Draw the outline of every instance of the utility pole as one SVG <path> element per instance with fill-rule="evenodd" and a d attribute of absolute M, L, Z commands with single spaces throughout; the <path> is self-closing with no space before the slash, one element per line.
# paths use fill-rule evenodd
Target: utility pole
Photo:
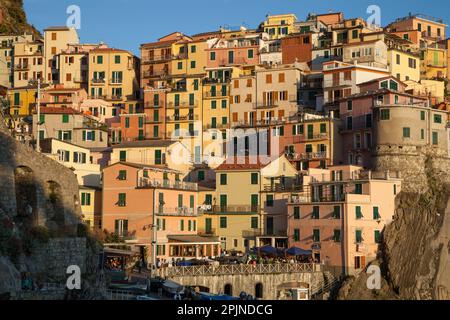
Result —
<path fill-rule="evenodd" d="M 36 132 L 36 150 L 37 152 L 41 152 L 40 145 L 40 108 L 41 84 L 41 80 L 40 76 L 37 80 L 37 94 L 36 100 L 37 108 L 37 113 Z M 30 81 L 30 83 L 36 83 L 35 81 Z"/>

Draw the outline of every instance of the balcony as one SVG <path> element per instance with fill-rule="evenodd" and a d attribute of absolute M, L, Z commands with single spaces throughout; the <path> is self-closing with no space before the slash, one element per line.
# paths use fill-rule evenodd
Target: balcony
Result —
<path fill-rule="evenodd" d="M 142 59 L 142 63 L 145 64 L 161 62 L 168 61 L 172 60 L 172 56 L 171 54 L 167 54 L 165 55 L 150 56 L 144 57 Z"/>
<path fill-rule="evenodd" d="M 123 96 L 121 95 L 110 95 L 112 96 L 108 96 L 106 99 L 106 100 L 115 101 L 121 101 L 123 100 Z"/>
<path fill-rule="evenodd" d="M 91 79 L 91 83 L 95 85 L 95 84 L 102 85 L 100 84 L 105 84 L 105 79 L 103 78 L 93 78 L 95 79 Z"/>
<path fill-rule="evenodd" d="M 263 234 L 263 232 L 259 229 L 253 229 L 251 230 L 243 230 L 242 233 L 242 237 L 245 238 L 252 238 L 260 236 L 264 235 Z"/>
<path fill-rule="evenodd" d="M 293 143 L 296 144 L 305 142 L 310 141 L 319 140 L 317 141 L 324 140 L 328 140 L 329 137 L 327 133 L 322 133 L 320 134 L 314 134 L 302 135 L 294 136 L 293 139 Z"/>
<path fill-rule="evenodd" d="M 87 79 L 86 78 L 78 77 L 74 77 L 73 80 L 74 83 L 87 83 Z"/>
<path fill-rule="evenodd" d="M 217 234 L 217 232 L 215 228 L 210 228 L 208 229 L 204 228 L 206 229 L 201 228 L 200 230 L 199 228 L 197 232 L 199 236 L 216 236 Z"/>
<path fill-rule="evenodd" d="M 346 197 L 345 193 L 330 195 L 321 195 L 313 196 L 308 192 L 304 192 L 298 195 L 292 195 L 289 202 L 291 204 L 317 203 L 343 202 L 345 201 Z"/>
<path fill-rule="evenodd" d="M 275 183 L 277 184 L 269 185 L 264 185 L 264 191 L 269 192 L 298 192 L 303 191 L 303 185 L 297 184 L 285 184 Z"/>
<path fill-rule="evenodd" d="M 226 98 L 229 96 L 230 92 L 228 89 L 226 91 L 222 91 L 222 90 L 214 92 L 215 91 L 209 91 L 205 92 L 204 97 L 205 98 L 211 99 L 212 98 Z"/>
<path fill-rule="evenodd" d="M 270 102 L 260 103 L 256 104 L 255 102 L 253 105 L 253 109 L 266 109 L 277 108 L 279 106 L 279 102 L 277 101 L 268 101 Z"/>
<path fill-rule="evenodd" d="M 151 124 L 162 123 L 163 121 L 163 117 L 159 117 L 147 116 L 145 123 L 147 124 Z"/>
<path fill-rule="evenodd" d="M 190 208 L 185 206 L 181 207 L 167 207 L 160 205 L 157 207 L 157 211 L 156 214 L 158 215 L 179 216 L 197 216 L 197 212 L 196 208 Z"/>
<path fill-rule="evenodd" d="M 320 160 L 327 159 L 328 157 L 326 150 L 321 152 L 316 152 L 300 153 L 302 154 L 296 153 L 290 153 L 286 154 L 287 158 L 290 160 L 295 161 L 314 160 Z"/>
<path fill-rule="evenodd" d="M 21 101 L 12 101 L 11 106 L 14 107 L 20 107 L 24 105 L 23 102 L 23 100 L 19 100 Z"/>
<path fill-rule="evenodd" d="M 140 177 L 138 183 L 138 187 L 141 188 L 160 188 L 173 189 L 193 191 L 197 191 L 198 188 L 196 183 L 183 182 L 179 181 L 164 180 L 152 179 L 153 178 Z"/>
<path fill-rule="evenodd" d="M 342 80 L 325 80 L 323 83 L 323 87 L 324 89 L 331 88 L 346 87 L 353 86 L 353 81 L 350 79 L 346 79 Z"/>
<path fill-rule="evenodd" d="M 169 75 L 169 71 L 167 70 L 163 70 L 159 71 L 145 71 L 143 72 L 143 76 L 144 78 L 161 77 L 167 77 Z"/>
<path fill-rule="evenodd" d="M 230 82 L 232 80 L 229 78 L 206 78 L 202 81 L 204 85 L 219 84 L 226 84 Z"/>
<path fill-rule="evenodd" d="M 196 101 L 185 102 L 181 102 L 177 104 L 173 103 L 175 102 L 170 102 L 168 103 L 166 108 L 169 109 L 190 109 L 198 107 L 198 100 L 194 100 Z"/>
<path fill-rule="evenodd" d="M 121 78 L 111 78 L 110 80 L 110 84 L 121 84 L 123 83 L 123 79 Z"/>
<path fill-rule="evenodd" d="M 219 205 L 216 205 L 212 206 L 212 212 L 215 213 L 223 214 L 230 213 L 259 213 L 259 209 L 260 209 L 259 205 L 230 205 L 225 205 L 223 206 Z"/>
<path fill-rule="evenodd" d="M 282 117 L 281 119 L 277 118 L 273 118 L 260 120 L 252 121 L 243 121 L 233 122 L 233 126 L 238 127 L 261 127 L 275 125 L 281 125 L 286 123 L 286 118 Z"/>
<path fill-rule="evenodd" d="M 227 129 L 229 128 L 229 124 L 226 124 L 221 123 L 217 124 L 214 124 L 216 125 L 210 124 L 205 125 L 202 127 L 206 130 L 211 129 Z"/>
<path fill-rule="evenodd" d="M 28 64 L 18 64 L 16 65 L 15 66 L 15 70 L 18 71 L 25 71 L 30 69 L 28 68 L 30 68 Z"/>
<path fill-rule="evenodd" d="M 184 122 L 189 121 L 187 122 L 194 121 L 198 121 L 199 117 L 200 116 L 191 114 L 189 115 L 180 115 L 166 116 L 166 121 L 169 122 Z"/>
<path fill-rule="evenodd" d="M 150 108 L 155 109 L 162 108 L 161 103 L 161 101 L 151 100 L 147 102 L 145 102 L 144 107 L 146 108 Z"/>
<path fill-rule="evenodd" d="M 88 98 L 91 99 L 97 99 L 106 100 L 107 98 L 107 96 L 105 95 L 89 95 Z"/>
<path fill-rule="evenodd" d="M 184 84 L 183 86 L 177 86 L 171 87 L 171 92 L 174 92 L 178 93 L 183 92 L 187 92 L 187 88 Z"/>

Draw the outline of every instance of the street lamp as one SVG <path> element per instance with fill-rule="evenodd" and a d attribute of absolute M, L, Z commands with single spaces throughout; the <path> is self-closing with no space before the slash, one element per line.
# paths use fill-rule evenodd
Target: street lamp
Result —
<path fill-rule="evenodd" d="M 37 134 L 36 143 L 36 150 L 37 152 L 41 152 L 40 145 L 40 104 L 41 78 L 36 79 L 38 80 L 34 80 L 34 79 L 29 81 L 30 85 L 34 85 L 37 84 L 37 95 L 36 99 L 37 109 L 37 121 L 36 126 L 37 124 L 37 131 L 36 129 Z"/>

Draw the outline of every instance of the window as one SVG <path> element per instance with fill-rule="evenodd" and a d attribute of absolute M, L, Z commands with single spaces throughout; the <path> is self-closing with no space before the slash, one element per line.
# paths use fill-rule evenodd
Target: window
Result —
<path fill-rule="evenodd" d="M 390 110 L 388 109 L 383 109 L 381 110 L 380 111 L 380 120 L 389 120 L 390 118 Z"/>
<path fill-rule="evenodd" d="M 127 171 L 125 170 L 120 170 L 119 173 L 118 179 L 121 180 L 126 180 L 127 178 Z"/>
<path fill-rule="evenodd" d="M 375 243 L 380 244 L 381 242 L 381 232 L 379 230 L 375 230 L 374 233 L 374 239 Z"/>
<path fill-rule="evenodd" d="M 325 123 L 321 123 L 323 124 L 320 124 L 320 133 L 324 134 L 325 133 L 327 132 L 327 127 Z"/>
<path fill-rule="evenodd" d="M 259 177 L 258 173 L 251 173 L 251 184 L 253 185 L 257 185 L 258 183 Z"/>
<path fill-rule="evenodd" d="M 227 185 L 227 174 L 220 174 L 220 184 L 223 185 Z"/>
<path fill-rule="evenodd" d="M 312 219 L 319 219 L 320 217 L 320 207 L 318 206 L 313 206 Z"/>
<path fill-rule="evenodd" d="M 271 84 L 272 82 L 272 75 L 271 74 L 267 74 L 266 77 L 266 84 Z"/>
<path fill-rule="evenodd" d="M 127 118 L 125 118 L 125 128 L 130 128 L 130 120 L 127 116 Z"/>
<path fill-rule="evenodd" d="M 196 47 L 197 46 L 193 45 L 191 47 L 191 53 L 196 53 Z"/>
<path fill-rule="evenodd" d="M 160 150 L 155 150 L 154 154 L 155 156 L 155 165 L 161 165 L 162 163 L 162 151 Z"/>
<path fill-rule="evenodd" d="M 335 219 L 340 219 L 340 206 L 334 206 L 333 213 L 332 217 Z"/>
<path fill-rule="evenodd" d="M 198 172 L 198 181 L 204 181 L 205 179 L 205 171 L 201 170 L 199 171 Z"/>
<path fill-rule="evenodd" d="M 115 64 L 120 64 L 121 62 L 121 56 L 119 55 L 115 55 Z"/>
<path fill-rule="evenodd" d="M 211 61 L 215 61 L 216 59 L 216 53 L 214 52 L 210 52 L 210 59 Z"/>
<path fill-rule="evenodd" d="M 421 129 L 421 139 L 424 140 L 425 138 L 425 130 L 423 129 Z"/>
<path fill-rule="evenodd" d="M 180 231 L 184 231 L 184 219 L 181 219 L 180 222 L 179 229 Z"/>
<path fill-rule="evenodd" d="M 358 30 L 353 30 L 352 33 L 352 38 L 354 39 L 358 38 Z"/>
<path fill-rule="evenodd" d="M 69 121 L 69 115 L 68 114 L 64 114 L 63 116 L 62 114 L 62 122 L 64 123 L 68 123 Z"/>
<path fill-rule="evenodd" d="M 300 219 L 300 207 L 294 207 L 294 219 L 296 220 Z"/>
<path fill-rule="evenodd" d="M 274 203 L 274 196 L 272 195 L 266 195 L 266 206 L 269 207 L 273 207 Z"/>
<path fill-rule="evenodd" d="M 196 67 L 196 61 L 191 61 L 190 64 L 191 69 L 195 69 Z"/>
<path fill-rule="evenodd" d="M 442 123 L 442 116 L 437 114 L 434 114 L 434 123 L 440 123 L 438 124 Z"/>
<path fill-rule="evenodd" d="M 280 83 L 284 83 L 285 81 L 285 73 L 279 73 L 278 78 L 278 82 Z"/>
<path fill-rule="evenodd" d="M 103 64 L 103 56 L 97 56 L 97 64 Z"/>
<path fill-rule="evenodd" d="M 379 213 L 379 207 L 373 207 L 373 220 L 379 220 L 381 217 Z"/>
<path fill-rule="evenodd" d="M 294 237 L 293 235 L 294 241 L 300 241 L 300 230 L 298 229 L 294 229 Z"/>
<path fill-rule="evenodd" d="M 253 59 L 254 57 L 254 50 L 253 49 L 249 49 L 248 52 L 248 59 Z"/>
<path fill-rule="evenodd" d="M 320 242 L 320 230 L 318 229 L 314 229 L 313 232 L 313 242 Z"/>
<path fill-rule="evenodd" d="M 438 132 L 432 132 L 432 144 L 434 145 L 438 145 Z"/>
<path fill-rule="evenodd" d="M 82 193 L 81 196 L 81 205 L 84 206 L 90 206 L 91 204 L 91 194 L 89 193 Z"/>
<path fill-rule="evenodd" d="M 420 111 L 420 118 L 423 122 L 426 118 L 425 111 Z"/>
<path fill-rule="evenodd" d="M 333 232 L 333 241 L 337 243 L 339 243 L 341 240 L 341 230 L 339 229 L 335 229 Z"/>
<path fill-rule="evenodd" d="M 251 217 L 251 228 L 253 229 L 257 229 L 258 227 L 258 217 Z"/>
<path fill-rule="evenodd" d="M 352 130 L 352 128 L 353 118 L 350 116 L 346 118 L 347 124 L 347 130 Z"/>
<path fill-rule="evenodd" d="M 358 244 L 362 243 L 363 239 L 362 238 L 362 230 L 356 230 L 355 233 L 355 242 Z"/>
<path fill-rule="evenodd" d="M 126 194 L 124 193 L 119 193 L 118 198 L 118 206 L 123 207 L 127 206 L 126 205 Z"/>
<path fill-rule="evenodd" d="M 178 70 L 182 70 L 183 68 L 183 62 L 178 62 L 177 67 Z"/>
<path fill-rule="evenodd" d="M 115 234 L 121 237 L 126 236 L 128 233 L 128 220 L 115 220 Z"/>
<path fill-rule="evenodd" d="M 227 217 L 220 217 L 220 228 L 225 229 L 223 228 L 227 228 Z"/>
<path fill-rule="evenodd" d="M 70 152 L 65 150 L 58 150 L 59 161 L 64 162 L 69 162 L 70 160 Z"/>
<path fill-rule="evenodd" d="M 401 58 L 399 54 L 396 54 L 396 64 L 399 65 L 401 64 Z"/>
<path fill-rule="evenodd" d="M 119 157 L 121 162 L 126 162 L 127 158 L 126 153 L 126 151 L 120 151 L 120 153 Z"/>
<path fill-rule="evenodd" d="M 362 206 L 356 206 L 355 209 L 356 220 L 357 218 L 358 220 L 363 218 L 361 207 Z"/>
<path fill-rule="evenodd" d="M 86 162 L 86 153 L 78 152 L 74 152 L 73 155 L 73 161 L 74 163 L 85 164 Z"/>
<path fill-rule="evenodd" d="M 410 128 L 408 127 L 404 127 L 403 130 L 403 138 L 410 138 Z"/>

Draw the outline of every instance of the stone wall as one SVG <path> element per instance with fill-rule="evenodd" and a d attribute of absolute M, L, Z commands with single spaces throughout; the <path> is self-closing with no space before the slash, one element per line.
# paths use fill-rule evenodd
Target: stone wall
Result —
<path fill-rule="evenodd" d="M 255 296 L 255 288 L 256 284 L 261 283 L 263 286 L 263 300 L 276 300 L 279 286 L 283 284 L 295 282 L 300 282 L 309 284 L 310 288 L 318 288 L 324 280 L 323 273 L 319 272 L 309 273 L 291 273 L 269 274 L 244 274 L 208 276 L 177 276 L 170 279 L 185 286 L 199 286 L 209 288 L 211 293 L 223 293 L 225 285 L 230 284 L 232 285 L 232 295 L 237 296 L 242 292 Z"/>
<path fill-rule="evenodd" d="M 50 204 L 49 185 L 56 185 L 60 194 L 60 207 L 63 209 L 57 213 L 63 216 L 63 224 L 65 228 L 75 227 L 81 219 L 81 210 L 79 200 L 77 179 L 72 170 L 61 165 L 45 156 L 34 151 L 34 149 L 13 139 L 0 121 L 0 158 L 0 209 L 10 217 L 14 217 L 17 213 L 15 170 L 18 168 L 26 168 L 31 174 L 35 183 L 37 204 L 33 211 L 39 225 L 55 228 L 50 222 L 52 213 L 49 209 Z M 24 198 L 31 198 L 33 195 L 23 195 Z"/>

